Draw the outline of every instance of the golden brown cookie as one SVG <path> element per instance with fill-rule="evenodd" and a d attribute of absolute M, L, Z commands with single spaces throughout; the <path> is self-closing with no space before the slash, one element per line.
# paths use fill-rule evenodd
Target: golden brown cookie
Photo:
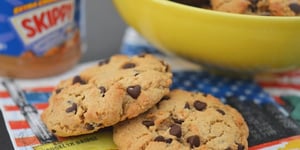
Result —
<path fill-rule="evenodd" d="M 228 12 L 233 13 L 238 13 L 242 14 L 247 12 L 251 3 L 249 0 L 211 0 L 211 5 L 213 10 Z"/>
<path fill-rule="evenodd" d="M 277 16 L 299 16 L 300 14 L 300 0 L 269 0 L 269 9 L 272 15 Z"/>
<path fill-rule="evenodd" d="M 227 12 L 245 14 L 259 15 L 270 16 L 299 16 L 300 14 L 300 0 L 211 0 L 212 9 L 214 10 Z"/>
<path fill-rule="evenodd" d="M 247 138 L 249 133 L 247 125 L 238 111 L 227 105 L 225 105 L 213 96 L 200 93 L 194 93 L 181 90 L 173 90 L 169 95 L 164 97 L 157 105 L 145 113 L 136 118 L 124 121 L 114 126 L 114 130 L 113 137 L 114 141 L 120 150 L 180 150 L 204 150 L 209 149 L 224 150 L 228 149 L 233 150 L 239 150 L 248 149 L 248 145 Z"/>
<path fill-rule="evenodd" d="M 167 64 L 151 55 L 145 55 L 130 57 L 123 55 L 115 55 L 108 60 L 102 61 L 97 65 L 89 68 L 80 73 L 79 75 L 61 82 L 56 88 L 49 100 L 49 106 L 42 114 L 42 119 L 50 130 L 55 134 L 59 136 L 71 136 L 90 133 L 94 132 L 102 128 L 113 125 L 120 121 L 124 120 L 128 118 L 132 118 L 146 111 L 157 103 L 165 95 L 169 93 L 169 87 L 172 82 L 172 75 L 169 67 Z"/>

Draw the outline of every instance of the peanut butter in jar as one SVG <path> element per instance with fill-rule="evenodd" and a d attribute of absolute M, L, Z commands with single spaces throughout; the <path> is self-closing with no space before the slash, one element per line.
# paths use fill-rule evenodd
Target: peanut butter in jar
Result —
<path fill-rule="evenodd" d="M 55 75 L 66 71 L 76 64 L 80 59 L 82 52 L 82 41 L 80 29 L 81 12 L 80 11 L 81 4 L 80 0 L 29 0 L 25 2 L 18 1 L 13 3 L 8 1 L 1 1 L 0 4 L 0 76 L 18 78 L 34 78 L 45 77 Z"/>

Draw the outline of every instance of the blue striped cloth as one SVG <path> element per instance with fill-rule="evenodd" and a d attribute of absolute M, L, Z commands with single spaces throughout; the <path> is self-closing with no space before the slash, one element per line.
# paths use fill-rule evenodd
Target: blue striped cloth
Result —
<path fill-rule="evenodd" d="M 226 97 L 235 97 L 242 101 L 249 100 L 253 101 L 258 104 L 269 102 L 273 102 L 273 98 L 266 92 L 255 82 L 253 78 L 247 78 L 239 79 L 231 77 L 218 75 L 209 72 L 201 69 L 195 69 L 193 67 L 187 67 L 186 65 L 181 68 L 174 71 L 173 83 L 171 88 L 173 89 L 177 88 L 184 89 L 190 91 L 199 91 L 211 94 L 219 98 L 224 102 L 226 102 Z M 128 55 L 136 55 L 144 53 L 149 53 L 168 60 L 173 60 L 170 64 L 173 69 L 172 62 L 181 61 L 186 61 L 177 57 L 170 56 L 162 52 L 151 45 L 146 41 L 132 29 L 130 27 L 125 33 L 125 34 L 121 48 L 121 53 Z M 187 68 L 193 68 L 193 69 L 185 69 Z M 191 63 L 187 63 L 188 65 Z"/>

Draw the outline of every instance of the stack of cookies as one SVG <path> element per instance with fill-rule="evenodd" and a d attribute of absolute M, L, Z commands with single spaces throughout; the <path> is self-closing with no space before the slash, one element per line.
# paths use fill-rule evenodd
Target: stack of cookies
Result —
<path fill-rule="evenodd" d="M 239 150 L 248 149 L 248 145 L 247 138 L 249 133 L 247 125 L 241 115 L 234 109 L 227 105 L 225 105 L 216 98 L 211 95 L 207 95 L 199 92 L 190 92 L 178 89 L 174 90 L 169 90 L 172 83 L 172 73 L 168 64 L 150 54 L 129 57 L 124 55 L 116 55 L 107 60 L 101 61 L 98 65 L 88 68 L 75 77 L 62 81 L 53 92 L 49 100 L 49 106 L 42 114 L 42 119 L 50 131 L 56 135 L 63 137 L 81 135 L 95 132 L 102 128 L 114 126 L 113 137 L 114 141 L 120 150 L 146 150 L 167 149 L 171 150 L 186 149 L 226 149 Z"/>

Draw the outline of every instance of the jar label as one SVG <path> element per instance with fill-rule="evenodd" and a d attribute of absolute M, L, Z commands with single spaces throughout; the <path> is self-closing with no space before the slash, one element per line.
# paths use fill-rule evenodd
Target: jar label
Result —
<path fill-rule="evenodd" d="M 18 57 L 21 56 L 49 56 L 69 49 L 75 45 L 80 44 L 80 34 L 79 30 L 80 16 L 80 0 L 28 0 L 24 1 L 16 0 L 0 1 L 0 55 L 5 55 Z"/>

